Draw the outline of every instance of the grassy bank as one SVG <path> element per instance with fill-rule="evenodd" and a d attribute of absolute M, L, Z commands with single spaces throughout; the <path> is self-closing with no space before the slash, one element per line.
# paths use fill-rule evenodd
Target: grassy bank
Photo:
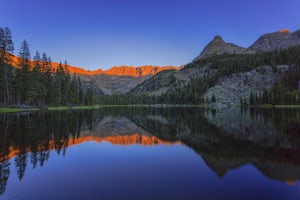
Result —
<path fill-rule="evenodd" d="M 103 108 L 122 107 L 159 107 L 164 108 L 185 107 L 192 107 L 205 108 L 209 108 L 209 105 L 204 105 L 206 104 L 200 105 L 181 105 L 163 104 L 155 105 L 157 104 L 151 105 L 145 105 L 139 104 L 137 105 L 103 105 L 83 106 L 54 106 L 41 108 L 39 107 L 28 107 L 24 108 L 20 107 L 4 107 L 0 108 L 0 113 L 5 113 L 22 112 L 41 111 L 39 110 L 50 111 L 57 111 L 76 110 L 80 110 L 99 109 Z M 280 105 L 262 104 L 264 105 L 259 105 L 260 108 L 269 108 L 288 109 L 300 109 L 300 105 Z"/>
<path fill-rule="evenodd" d="M 30 108 L 14 108 L 16 107 L 12 108 L 10 107 L 6 107 L 4 108 L 0 108 L 0 113 L 9 113 L 18 112 L 33 111 L 37 111 L 41 109 L 39 108 L 34 108 L 36 107 Z"/>
<path fill-rule="evenodd" d="M 121 107 L 164 107 L 168 108 L 177 107 L 191 107 L 208 108 L 208 106 L 206 105 L 177 105 L 167 104 L 163 104 L 155 105 L 157 104 L 151 105 L 145 105 L 139 104 L 137 105 L 103 105 L 83 106 L 54 106 L 39 108 L 41 107 L 28 107 L 24 108 L 20 107 L 4 107 L 0 108 L 0 113 L 4 113 L 23 112 L 38 111 L 42 110 L 47 111 L 58 111 L 75 110 L 79 110 L 98 109 L 104 108 Z"/>
<path fill-rule="evenodd" d="M 98 109 L 106 107 L 119 107 L 134 106 L 132 105 L 100 105 L 102 106 L 98 105 L 94 105 L 92 106 L 65 106 L 49 107 L 46 109 L 49 111 L 56 111 L 73 110 L 83 110 L 94 109 Z"/>
<path fill-rule="evenodd" d="M 259 107 L 264 108 L 287 108 L 294 109 L 292 108 L 296 109 L 300 109 L 300 105 L 276 105 L 266 104 L 262 104 L 264 105 L 260 105 Z"/>

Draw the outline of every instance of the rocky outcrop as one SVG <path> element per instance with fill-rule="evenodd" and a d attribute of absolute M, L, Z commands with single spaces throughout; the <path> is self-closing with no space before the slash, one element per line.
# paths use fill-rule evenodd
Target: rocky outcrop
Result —
<path fill-rule="evenodd" d="M 263 66 L 250 71 L 249 72 L 232 74 L 233 75 L 226 76 L 220 79 L 216 85 L 208 89 L 204 96 L 204 97 L 209 103 L 213 95 L 216 97 L 217 104 L 230 105 L 239 105 L 241 99 L 248 101 L 251 92 L 259 96 L 264 89 L 270 90 L 274 83 L 289 70 L 289 66 L 277 66 L 278 70 L 282 73 L 274 73 L 271 67 Z"/>
<path fill-rule="evenodd" d="M 250 46 L 250 49 L 254 50 L 265 51 L 263 52 L 272 51 L 276 49 L 285 48 L 286 48 L 298 45 L 300 45 L 300 30 L 296 31 L 293 33 L 287 30 L 282 30 L 275 32 L 266 34 L 261 36 L 258 40 L 254 42 L 254 44 Z"/>
<path fill-rule="evenodd" d="M 223 40 L 221 36 L 215 36 L 215 37 L 204 49 L 199 56 L 194 59 L 194 60 L 198 60 L 200 59 L 210 57 L 208 56 L 227 54 L 240 54 L 255 53 L 255 51 L 253 50 L 249 50 L 245 48 L 239 46 L 232 43 L 227 43 Z"/>

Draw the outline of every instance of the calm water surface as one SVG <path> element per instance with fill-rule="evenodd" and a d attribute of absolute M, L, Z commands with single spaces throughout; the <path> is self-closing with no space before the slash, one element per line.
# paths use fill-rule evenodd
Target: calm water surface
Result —
<path fill-rule="evenodd" d="M 92 111 L 43 112 L 0 115 L 0 199 L 8 200 L 99 199 L 300 199 L 300 110 L 249 110 L 231 109 L 219 111 L 185 108 L 159 109 L 125 108 L 112 108 Z"/>

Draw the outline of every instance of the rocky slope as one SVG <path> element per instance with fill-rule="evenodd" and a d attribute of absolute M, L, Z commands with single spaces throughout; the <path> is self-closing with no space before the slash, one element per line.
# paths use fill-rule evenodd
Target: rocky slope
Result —
<path fill-rule="evenodd" d="M 215 73 L 215 70 L 211 69 L 207 66 L 203 66 L 205 67 L 197 68 L 186 69 L 176 70 L 170 70 L 161 72 L 138 85 L 133 89 L 130 92 L 130 94 L 138 94 L 157 95 L 161 95 L 167 92 L 174 87 L 185 87 L 186 84 L 193 78 L 201 78 L 207 76 L 209 76 Z"/>
<path fill-rule="evenodd" d="M 147 80 L 143 81 L 138 85 L 130 91 L 130 94 L 141 94 L 156 95 L 160 95 L 164 93 L 173 85 L 176 80 L 175 76 L 176 72 L 177 71 L 172 70 L 168 70 L 160 73 L 155 76 L 152 77 Z"/>
<path fill-rule="evenodd" d="M 259 97 L 263 90 L 265 89 L 269 90 L 276 81 L 285 75 L 289 70 L 289 66 L 277 66 L 278 72 L 274 73 L 271 67 L 267 66 L 262 66 L 248 72 L 242 73 L 238 73 L 223 77 L 219 79 L 218 83 L 214 86 L 208 89 L 204 96 L 205 99 L 209 102 L 214 94 L 217 104 L 223 104 L 223 106 L 232 104 L 237 105 L 240 103 L 240 98 L 244 99 L 248 101 L 251 92 Z"/>
<path fill-rule="evenodd" d="M 169 66 L 160 67 L 156 66 L 142 66 L 137 68 L 130 66 L 122 66 L 120 67 L 114 67 L 108 70 L 103 71 L 103 69 L 101 73 L 95 73 L 92 75 L 79 75 L 85 82 L 90 82 L 93 84 L 94 88 L 98 89 L 103 92 L 103 94 L 107 95 L 122 94 L 126 94 L 138 85 L 160 72 L 163 71 L 175 70 L 179 70 L 179 67 Z"/>

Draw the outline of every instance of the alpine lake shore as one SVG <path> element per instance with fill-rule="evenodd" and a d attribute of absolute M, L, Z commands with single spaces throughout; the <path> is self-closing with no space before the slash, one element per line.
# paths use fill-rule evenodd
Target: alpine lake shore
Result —
<path fill-rule="evenodd" d="M 25 112 L 46 111 L 57 111 L 78 110 L 89 110 L 94 109 L 94 110 L 103 108 L 130 107 L 157 107 L 161 108 L 164 107 L 168 108 L 173 107 L 193 107 L 210 109 L 215 110 L 217 110 L 224 109 L 217 106 L 208 105 L 208 104 L 191 105 L 187 105 L 165 104 L 154 104 L 150 105 L 146 104 L 131 104 L 129 105 L 88 105 L 66 106 L 54 106 L 44 107 L 18 106 L 4 107 L 0 107 L 0 114 L 3 113 L 10 113 Z M 273 109 L 271 108 L 280 109 L 300 109 L 300 105 L 278 105 L 265 104 L 261 105 L 255 105 L 257 106 L 249 105 L 245 106 L 248 107 L 257 107 L 267 109 Z M 232 105 L 228 107 L 234 107 L 239 106 L 241 105 Z"/>

